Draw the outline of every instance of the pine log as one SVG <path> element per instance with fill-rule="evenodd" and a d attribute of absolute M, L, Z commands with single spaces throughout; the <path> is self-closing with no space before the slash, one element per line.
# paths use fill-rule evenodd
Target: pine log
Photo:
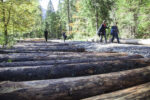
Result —
<path fill-rule="evenodd" d="M 96 57 L 92 58 L 94 57 L 90 58 L 92 57 L 88 58 L 76 58 L 72 59 L 71 57 L 71 59 L 55 60 L 37 61 L 28 61 L 12 62 L 4 62 L 0 63 L 0 67 L 12 67 L 25 66 L 23 67 L 28 66 L 36 66 L 45 65 L 49 65 L 64 64 L 79 63 L 91 62 L 106 61 L 122 60 L 130 59 L 134 59 L 143 58 L 143 56 L 137 55 L 134 55 L 130 56 L 118 56 L 120 57 L 116 56 L 111 57 L 113 56 L 108 57 L 110 56 L 106 57 Z"/>
<path fill-rule="evenodd" d="M 32 46 L 30 47 L 35 46 L 43 46 L 41 47 L 45 46 L 47 47 L 48 46 L 68 46 L 72 44 L 64 43 L 18 43 L 12 47 L 27 47 Z"/>
<path fill-rule="evenodd" d="M 122 90 L 117 91 L 110 93 L 104 94 L 97 96 L 85 99 L 81 99 L 84 100 L 150 100 L 150 82 L 140 85 L 129 88 Z"/>
<path fill-rule="evenodd" d="M 47 42 L 44 40 L 36 41 L 38 40 L 33 41 L 35 40 L 19 40 L 16 42 L 21 43 L 61 43 L 59 42 L 47 41 Z"/>
<path fill-rule="evenodd" d="M 40 47 L 28 48 L 18 48 L 12 49 L 14 48 L 10 49 L 0 49 L 0 53 L 3 53 L 1 54 L 6 53 L 30 53 L 34 52 L 49 51 L 58 51 L 73 52 L 83 52 L 86 50 L 84 48 L 71 46 L 62 46 L 64 47 L 56 46 L 52 46 L 47 48 L 45 47 L 46 48 L 42 47 L 44 48 Z"/>
<path fill-rule="evenodd" d="M 130 70 L 118 72 L 90 76 L 73 78 L 67 78 L 51 80 L 32 81 L 26 82 L 4 82 L 0 83 L 0 99 L 3 100 L 79 100 L 85 98 L 87 98 L 93 96 L 118 90 L 123 89 L 130 87 L 148 82 L 150 82 L 150 66 L 147 67 Z"/>
<path fill-rule="evenodd" d="M 115 61 L 111 61 L 93 62 L 82 63 L 74 64 L 76 63 L 70 64 L 47 65 L 35 66 L 17 67 L 12 67 L 0 68 L 0 81 L 4 81 L 8 80 L 13 81 L 24 81 L 31 80 L 46 79 L 50 79 L 66 77 L 87 76 L 85 75 L 88 75 L 99 74 L 112 72 L 126 70 L 143 67 L 150 65 L 150 59 L 146 59 L 142 58 L 142 59 L 123 60 L 121 61 L 119 60 Z"/>
<path fill-rule="evenodd" d="M 75 59 L 82 58 L 86 58 L 90 57 L 91 58 L 102 57 L 100 58 L 105 57 L 124 56 L 128 54 L 122 53 L 70 53 L 66 54 L 65 53 L 63 54 L 62 54 L 58 55 L 60 54 L 45 53 L 46 54 L 42 53 L 38 53 L 40 54 L 35 53 L 35 54 L 33 53 L 29 54 L 31 53 L 27 54 L 29 53 L 23 54 L 25 53 L 18 54 L 14 53 L 16 54 L 8 54 L 0 55 L 0 62 L 5 62 L 12 61 L 10 62 L 19 61 L 34 61 L 49 60 L 55 60 L 60 59 L 58 60 L 63 59 L 72 59 L 77 58 Z"/>

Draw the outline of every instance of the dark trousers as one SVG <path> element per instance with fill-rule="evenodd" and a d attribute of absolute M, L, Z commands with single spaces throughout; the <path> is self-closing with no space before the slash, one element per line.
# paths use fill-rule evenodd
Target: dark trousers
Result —
<path fill-rule="evenodd" d="M 47 38 L 48 38 L 47 34 L 45 34 L 45 39 L 47 43 Z"/>
<path fill-rule="evenodd" d="M 67 37 L 68 36 L 63 36 L 64 40 L 64 43 L 65 41 Z"/>
<path fill-rule="evenodd" d="M 103 42 L 103 36 L 105 39 L 105 43 L 107 43 L 106 32 L 103 32 L 100 36 L 100 42 Z"/>
<path fill-rule="evenodd" d="M 118 35 L 118 33 L 113 33 L 112 36 L 111 42 L 113 42 L 114 38 L 116 38 L 118 43 L 120 43 Z"/>

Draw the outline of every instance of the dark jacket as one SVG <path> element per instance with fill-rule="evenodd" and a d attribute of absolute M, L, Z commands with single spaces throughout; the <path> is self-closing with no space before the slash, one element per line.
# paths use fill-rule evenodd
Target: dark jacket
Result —
<path fill-rule="evenodd" d="M 67 37 L 66 33 L 64 32 L 62 35 L 65 40 Z"/>
<path fill-rule="evenodd" d="M 48 31 L 46 29 L 44 32 L 45 37 L 49 36 L 48 35 Z"/>
<path fill-rule="evenodd" d="M 97 32 L 98 36 L 99 35 L 103 35 L 106 31 L 107 26 L 103 24 L 102 23 Z M 102 33 L 103 34 L 101 34 L 101 33 Z"/>

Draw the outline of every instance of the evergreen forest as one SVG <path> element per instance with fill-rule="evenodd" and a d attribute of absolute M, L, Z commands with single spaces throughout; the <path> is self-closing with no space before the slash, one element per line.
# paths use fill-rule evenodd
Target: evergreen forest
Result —
<path fill-rule="evenodd" d="M 10 45 L 14 43 L 17 39 L 32 38 L 43 38 L 44 30 L 47 29 L 49 34 L 49 39 L 62 39 L 62 32 L 66 32 L 68 39 L 75 40 L 86 40 L 90 38 L 98 37 L 96 33 L 103 20 L 106 20 L 108 28 L 107 31 L 108 38 L 110 34 L 110 27 L 117 21 L 119 29 L 120 34 L 119 34 L 121 38 L 150 38 L 150 0 L 59 0 L 58 11 L 54 10 L 54 8 L 51 0 L 49 0 L 47 10 L 43 9 L 40 5 L 40 0 L 0 0 L 0 45 Z"/>

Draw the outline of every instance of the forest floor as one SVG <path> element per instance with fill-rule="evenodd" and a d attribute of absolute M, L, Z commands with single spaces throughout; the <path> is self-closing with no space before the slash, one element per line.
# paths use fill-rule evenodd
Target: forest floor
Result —
<path fill-rule="evenodd" d="M 132 55 L 137 54 L 142 55 L 142 56 L 150 58 L 150 45 L 140 45 L 130 44 L 126 44 L 110 43 L 106 43 L 108 44 L 104 43 L 93 42 L 81 41 L 66 41 L 66 43 L 73 44 L 78 46 L 83 47 L 87 50 L 85 51 L 103 52 L 122 52 L 127 53 Z M 64 41 L 58 40 L 50 40 L 53 41 L 62 42 Z"/>

